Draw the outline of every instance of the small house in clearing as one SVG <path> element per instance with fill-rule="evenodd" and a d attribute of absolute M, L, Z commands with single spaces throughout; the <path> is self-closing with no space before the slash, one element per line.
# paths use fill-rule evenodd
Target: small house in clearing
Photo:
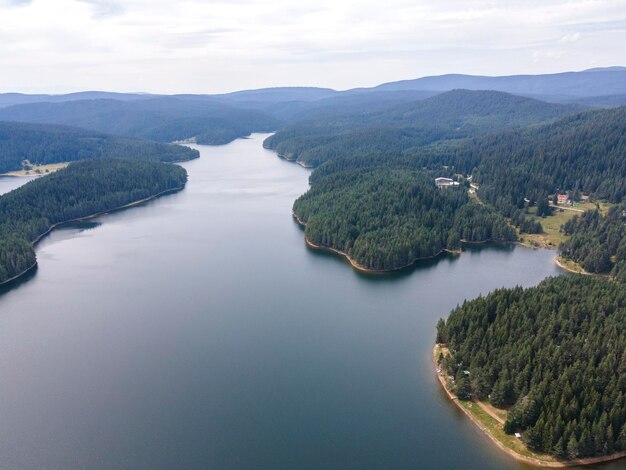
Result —
<path fill-rule="evenodd" d="M 567 204 L 569 201 L 569 196 L 566 194 L 558 194 L 557 196 L 557 200 L 558 204 Z"/>
<path fill-rule="evenodd" d="M 436 182 L 437 187 L 445 187 L 450 186 L 459 185 L 459 183 L 452 180 L 453 179 L 442 177 L 440 177 L 435 179 L 435 184 Z"/>

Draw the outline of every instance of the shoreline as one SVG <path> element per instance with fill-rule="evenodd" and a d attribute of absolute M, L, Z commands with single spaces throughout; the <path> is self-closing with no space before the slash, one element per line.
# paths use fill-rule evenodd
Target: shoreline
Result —
<path fill-rule="evenodd" d="M 279 158 L 291 163 L 295 163 L 302 167 L 303 168 L 311 170 L 315 168 L 314 167 L 296 159 L 297 158 L 290 158 L 283 154 L 277 153 L 279 152 L 274 151 L 275 153 Z M 269 150 L 274 150 L 266 147 L 263 147 L 268 149 Z"/>
<path fill-rule="evenodd" d="M 605 463 L 625 458 L 626 456 L 626 451 L 624 451 L 609 455 L 570 460 L 542 460 L 539 458 L 529 457 L 519 453 L 507 446 L 495 436 L 469 411 L 459 403 L 459 399 L 449 390 L 443 373 L 439 368 L 437 362 L 437 349 L 441 344 L 436 343 L 432 351 L 433 369 L 441 386 L 446 393 L 448 399 L 466 415 L 471 421 L 475 425 L 501 450 L 511 457 L 519 461 L 536 466 L 550 468 L 561 468 L 591 465 Z"/>
<path fill-rule="evenodd" d="M 166 190 L 145 198 L 138 200 L 107 210 L 102 211 L 85 216 L 76 218 L 53 224 L 43 233 L 38 236 L 30 243 L 33 248 L 44 238 L 52 232 L 56 228 L 65 224 L 83 221 L 91 219 L 110 213 L 136 206 L 152 200 L 167 194 L 178 192 L 185 188 L 185 184 L 183 186 Z M 0 287 L 4 287 L 17 281 L 34 269 L 39 265 L 36 259 L 35 261 L 30 267 L 10 278 L 4 281 L 0 282 Z"/>
<path fill-rule="evenodd" d="M 416 262 L 424 260 L 435 259 L 445 252 L 457 255 L 460 255 L 460 250 L 450 250 L 444 249 L 435 255 L 426 257 L 417 258 L 408 264 L 399 267 L 386 269 L 377 269 L 369 268 L 359 263 L 348 255 L 348 254 L 338 249 L 316 244 L 310 241 L 305 235 L 304 239 L 307 246 L 311 248 L 336 254 L 346 259 L 355 270 L 369 274 L 384 274 L 404 270 L 413 266 Z M 306 228 L 306 223 L 299 219 L 296 214 L 292 212 L 293 217 L 299 225 Z"/>
<path fill-rule="evenodd" d="M 576 263 L 572 261 L 576 266 L 576 268 L 571 267 L 566 265 L 563 258 L 559 255 L 556 255 L 558 256 L 555 256 L 554 260 L 557 266 L 569 272 L 577 274 L 588 275 L 592 275 L 595 273 L 591 273 L 586 271 Z"/>
<path fill-rule="evenodd" d="M 27 268 L 23 271 L 8 279 L 4 281 L 0 282 L 0 288 L 8 286 L 17 281 L 26 275 L 33 270 L 38 266 L 37 260 L 35 260 L 35 261 L 31 266 Z"/>
<path fill-rule="evenodd" d="M 316 244 L 309 240 L 305 235 L 304 239 L 307 246 L 311 248 L 332 253 L 345 258 L 354 269 L 363 273 L 372 274 L 386 274 L 405 270 L 410 268 L 420 261 L 432 260 L 438 258 L 444 253 L 448 253 L 457 256 L 462 255 L 462 249 L 454 250 L 444 248 L 435 255 L 416 258 L 409 263 L 398 267 L 386 269 L 379 269 L 369 268 L 359 263 L 341 250 L 331 247 Z M 473 242 L 461 240 L 462 243 L 480 245 L 490 243 L 513 243 L 511 242 L 500 242 L 492 240 Z M 304 222 L 292 211 L 292 215 L 295 221 L 302 227 L 306 227 L 306 223 Z"/>

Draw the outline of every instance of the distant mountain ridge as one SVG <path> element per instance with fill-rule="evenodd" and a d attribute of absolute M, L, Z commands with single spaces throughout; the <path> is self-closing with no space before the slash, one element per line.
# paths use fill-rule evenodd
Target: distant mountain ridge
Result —
<path fill-rule="evenodd" d="M 336 95 L 341 92 L 328 88 L 308 87 L 274 87 L 251 90 L 245 90 L 211 96 L 216 99 L 221 99 L 229 102 L 246 101 L 252 100 L 265 102 L 279 100 L 284 101 L 314 101 L 331 97 Z"/>
<path fill-rule="evenodd" d="M 123 101 L 130 101 L 147 99 L 154 95 L 142 93 L 122 93 L 99 91 L 86 91 L 82 92 L 55 95 L 51 94 L 34 94 L 12 93 L 0 93 L 0 108 L 17 105 L 43 102 L 56 103 L 75 101 L 101 99 L 113 99 Z"/>
<path fill-rule="evenodd" d="M 574 107 L 616 107 L 626 103 L 626 67 L 609 67 L 542 75 L 519 75 L 495 77 L 453 74 L 386 83 L 372 88 L 359 88 L 343 91 L 312 87 L 277 87 L 210 95 L 181 94 L 177 95 L 157 95 L 137 93 L 115 93 L 90 91 L 60 95 L 27 95 L 15 93 L 0 94 L 0 120 L 75 126 L 109 134 L 166 142 L 195 140 L 199 144 L 220 145 L 255 132 L 270 132 L 287 128 L 292 124 L 315 120 L 319 124 L 341 128 L 346 121 L 362 120 L 361 126 L 398 127 L 396 121 L 403 121 L 405 126 L 431 128 L 435 120 L 439 126 L 445 118 L 444 128 L 461 130 L 534 124 L 534 119 L 545 120 L 544 112 L 550 113 L 548 103 L 559 103 Z M 441 109 L 436 106 L 420 111 L 422 105 L 428 107 L 433 96 L 448 93 L 454 90 L 465 90 L 488 93 L 482 96 L 486 100 L 501 99 L 500 106 L 509 107 L 512 94 L 517 96 L 515 106 L 521 106 L 519 110 L 509 110 L 497 117 L 493 117 L 494 110 L 485 108 L 486 114 L 479 109 L 486 103 L 467 103 L 467 94 L 445 95 L 450 99 L 442 105 L 448 110 L 455 107 L 466 118 L 444 117 Z M 403 116 L 391 116 L 404 105 L 408 106 Z M 494 99 L 494 92 L 506 94 Z M 423 142 L 431 138 L 424 136 L 418 139 Z M 531 98 L 535 101 L 523 101 L 521 97 Z M 526 112 L 528 120 L 521 119 Z M 511 123 L 497 122 L 509 119 Z"/>
<path fill-rule="evenodd" d="M 459 88 L 474 90 L 490 90 L 506 92 L 519 95 L 527 95 L 561 97 L 582 97 L 621 94 L 626 93 L 626 67 L 612 67 L 607 69 L 590 69 L 580 72 L 566 72 L 553 74 L 498 76 L 494 77 L 458 74 L 451 74 L 385 83 L 373 88 L 377 90 L 397 91 L 402 90 L 420 90 L 443 91 Z"/>
<path fill-rule="evenodd" d="M 309 87 L 277 87 L 243 90 L 219 94 L 192 94 L 166 95 L 139 93 L 120 93 L 101 91 L 89 91 L 57 95 L 45 94 L 33 95 L 18 93 L 8 93 L 0 94 L 0 108 L 14 105 L 39 102 L 61 102 L 91 99 L 114 99 L 124 101 L 134 101 L 166 96 L 183 99 L 205 99 L 210 98 L 216 101 L 233 104 L 250 103 L 311 102 L 329 99 L 340 96 L 385 91 L 420 91 L 443 92 L 455 89 L 482 90 L 492 90 L 521 95 L 533 95 L 540 99 L 550 97 L 564 100 L 585 97 L 626 94 L 626 67 L 620 66 L 590 68 L 585 70 L 546 74 L 526 74 L 503 76 L 490 76 L 463 74 L 448 74 L 389 82 L 372 87 L 361 87 L 340 91 L 329 88 Z"/>
<path fill-rule="evenodd" d="M 586 69 L 581 72 L 588 72 L 609 71 L 626 71 L 626 67 L 620 66 L 611 66 L 607 67 L 598 67 Z"/>

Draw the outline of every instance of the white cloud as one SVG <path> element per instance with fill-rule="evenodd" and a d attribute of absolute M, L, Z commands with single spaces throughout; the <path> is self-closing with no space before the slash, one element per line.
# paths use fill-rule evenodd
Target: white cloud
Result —
<path fill-rule="evenodd" d="M 553 61 L 558 60 L 562 58 L 566 55 L 565 51 L 561 49 L 546 49 L 534 51 L 532 55 L 534 62 L 540 62 L 544 60 Z"/>
<path fill-rule="evenodd" d="M 33 0 L 0 0 L 0 7 L 12 7 L 21 6 L 29 4 Z"/>
<path fill-rule="evenodd" d="M 123 6 L 121 2 L 116 1 L 104 0 L 76 0 L 82 2 L 91 6 L 93 10 L 95 17 L 103 17 L 115 15 L 121 15 L 125 11 Z"/>
<path fill-rule="evenodd" d="M 568 34 L 560 38 L 559 42 L 564 43 L 571 43 L 575 42 L 579 40 L 581 36 L 579 32 L 575 32 L 575 33 Z"/>
<path fill-rule="evenodd" d="M 344 88 L 439 73 L 457 72 L 490 74 L 539 73 L 606 65 L 624 65 L 622 45 L 626 43 L 626 0 L 527 1 L 461 0 L 434 2 L 423 0 L 320 0 L 307 2 L 246 0 L 186 1 L 146 0 L 0 0 L 0 91 L 66 91 L 83 89 L 138 90 L 157 92 L 215 92 L 254 87 L 303 84 Z"/>

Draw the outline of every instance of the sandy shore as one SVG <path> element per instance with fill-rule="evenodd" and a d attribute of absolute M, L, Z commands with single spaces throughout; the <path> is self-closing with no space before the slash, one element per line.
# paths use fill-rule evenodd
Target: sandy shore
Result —
<path fill-rule="evenodd" d="M 488 429 L 471 413 L 465 408 L 458 403 L 458 399 L 447 386 L 443 372 L 439 370 L 437 362 L 436 351 L 438 344 L 435 344 L 432 355 L 434 370 L 439 382 L 450 400 L 480 429 L 488 436 L 490 440 L 498 446 L 498 448 L 517 460 L 536 466 L 554 468 L 559 468 L 592 465 L 621 459 L 626 457 L 626 451 L 621 452 L 605 456 L 593 457 L 573 460 L 551 461 L 547 461 L 522 455 L 507 446 L 490 433 Z"/>
<path fill-rule="evenodd" d="M 593 275 L 593 273 L 590 273 L 586 271 L 581 267 L 577 269 L 572 268 L 568 266 L 564 263 L 564 261 L 560 256 L 556 256 L 554 259 L 556 264 L 561 268 L 573 273 L 580 274 L 589 275 Z"/>

